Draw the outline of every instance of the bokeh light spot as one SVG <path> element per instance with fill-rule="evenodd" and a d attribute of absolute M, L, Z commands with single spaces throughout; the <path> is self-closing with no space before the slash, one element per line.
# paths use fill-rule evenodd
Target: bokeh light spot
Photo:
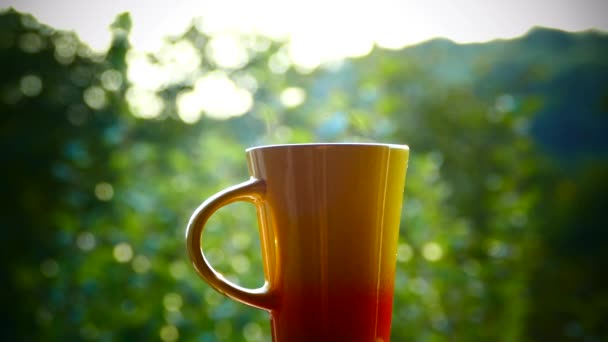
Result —
<path fill-rule="evenodd" d="M 113 255 L 116 261 L 123 263 L 129 262 L 132 258 L 133 256 L 133 252 L 132 247 L 127 243 L 123 242 L 116 245 L 113 250 Z"/>
<path fill-rule="evenodd" d="M 182 298 L 179 294 L 175 293 L 169 293 L 164 296 L 163 300 L 163 304 L 164 306 L 167 311 L 178 311 L 182 308 L 183 302 Z"/>
<path fill-rule="evenodd" d="M 185 277 L 187 272 L 187 268 L 184 262 L 180 261 L 176 261 L 171 263 L 169 267 L 169 271 L 172 277 L 176 279 L 181 279 Z"/>
<path fill-rule="evenodd" d="M 282 104 L 286 107 L 290 108 L 299 106 L 305 101 L 306 97 L 306 93 L 302 88 L 296 87 L 290 87 L 283 90 L 280 95 L 280 100 Z"/>
<path fill-rule="evenodd" d="M 245 114 L 253 106 L 253 99 L 250 92 L 242 88 L 237 87 L 235 83 L 224 73 L 219 71 L 214 71 L 199 79 L 196 83 L 193 91 L 184 91 L 178 94 L 176 102 L 179 116 L 185 123 L 194 123 L 199 120 L 203 111 L 208 117 L 216 119 L 224 119 Z"/>
<path fill-rule="evenodd" d="M 143 88 L 147 90 L 156 91 L 160 90 L 167 82 L 167 76 L 160 66 L 151 62 L 147 55 L 134 51 L 130 51 L 127 55 L 127 60 L 128 66 L 127 73 L 127 77 L 137 88 Z"/>
<path fill-rule="evenodd" d="M 43 261 L 40 266 L 41 273 L 45 276 L 49 278 L 55 277 L 58 274 L 59 270 L 59 264 L 53 259 L 48 259 L 44 261 Z"/>
<path fill-rule="evenodd" d="M 196 75 L 201 63 L 201 57 L 198 50 L 187 40 L 181 40 L 173 44 L 167 44 L 163 46 L 156 56 L 159 62 L 158 69 L 164 81 L 164 85 L 176 84 L 191 80 L 194 74 Z"/>
<path fill-rule="evenodd" d="M 94 86 L 86 89 L 83 94 L 83 98 L 86 104 L 91 108 L 97 110 L 101 109 L 106 106 L 107 103 L 106 94 L 104 90 L 100 87 Z"/>
<path fill-rule="evenodd" d="M 231 258 L 231 264 L 234 269 L 237 273 L 241 273 L 241 274 L 246 272 L 249 271 L 250 267 L 250 263 L 247 257 L 239 254 Z"/>
<path fill-rule="evenodd" d="M 112 185 L 106 182 L 102 182 L 97 184 L 94 191 L 97 198 L 102 201 L 109 201 L 113 198 L 114 194 L 114 190 Z"/>
<path fill-rule="evenodd" d="M 243 331 L 243 335 L 247 341 L 261 341 L 263 336 L 262 331 L 262 330 L 259 324 L 255 323 L 249 323 L 244 326 Z"/>
<path fill-rule="evenodd" d="M 150 268 L 151 267 L 151 263 L 147 257 L 143 255 L 137 255 L 133 260 L 132 264 L 133 270 L 137 273 L 143 273 L 147 272 Z"/>
<path fill-rule="evenodd" d="M 397 260 L 401 262 L 407 262 L 411 260 L 413 256 L 413 250 L 411 246 L 406 243 L 401 243 L 403 244 L 399 244 L 397 252 Z"/>
<path fill-rule="evenodd" d="M 437 243 L 435 242 L 429 242 L 424 245 L 422 249 L 422 253 L 423 257 L 429 261 L 437 261 L 441 259 L 443 255 L 443 250 L 441 246 Z"/>
<path fill-rule="evenodd" d="M 29 97 L 34 97 L 40 94 L 42 90 L 42 82 L 39 76 L 33 75 L 25 75 L 20 81 L 20 89 L 23 94 Z"/>
<path fill-rule="evenodd" d="M 75 57 L 78 47 L 78 41 L 76 37 L 72 34 L 62 34 L 54 39 L 55 51 L 54 57 L 59 63 L 64 64 L 68 64 L 72 63 Z"/>
<path fill-rule="evenodd" d="M 152 119 L 158 117 L 162 112 L 165 106 L 163 100 L 154 91 L 137 87 L 130 87 L 126 93 L 126 98 L 132 113 L 134 116 L 146 119 Z"/>
<path fill-rule="evenodd" d="M 247 63 L 249 58 L 244 46 L 238 39 L 236 36 L 229 34 L 219 34 L 212 38 L 207 47 L 207 55 L 220 67 L 231 69 L 238 69 L 242 67 Z"/>
<path fill-rule="evenodd" d="M 76 244 L 78 248 L 84 251 L 89 251 L 95 248 L 96 244 L 96 240 L 94 235 L 92 233 L 88 232 L 82 232 L 77 236 L 76 240 Z"/>
<path fill-rule="evenodd" d="M 179 337 L 179 332 L 176 326 L 172 325 L 164 325 L 160 330 L 159 334 L 161 339 L 165 342 L 171 342 L 176 341 Z"/>
<path fill-rule="evenodd" d="M 103 72 L 100 77 L 103 88 L 109 91 L 119 91 L 123 83 L 122 75 L 119 71 L 112 69 Z"/>
<path fill-rule="evenodd" d="M 268 67 L 272 73 L 279 74 L 283 74 L 288 70 L 291 65 L 291 60 L 290 60 L 288 52 L 283 48 L 271 56 L 268 61 Z"/>
<path fill-rule="evenodd" d="M 237 88 L 234 82 L 227 77 L 224 73 L 214 72 L 200 79 L 196 82 L 195 89 L 197 95 L 200 99 L 200 103 L 207 116 L 216 119 L 226 119 L 230 117 L 239 116 L 245 114 L 251 107 L 253 103 L 253 99 L 250 93 L 246 90 L 241 88 Z"/>
<path fill-rule="evenodd" d="M 24 52 L 29 53 L 36 53 L 41 51 L 44 47 L 44 42 L 42 38 L 38 34 L 32 33 L 26 33 L 21 35 L 18 42 L 19 46 Z"/>
<path fill-rule="evenodd" d="M 176 99 L 176 103 L 178 111 L 178 115 L 183 122 L 190 124 L 192 124 L 198 121 L 202 115 L 202 107 L 199 100 L 194 92 L 190 91 L 186 91 L 178 94 Z"/>
<path fill-rule="evenodd" d="M 252 239 L 251 235 L 244 232 L 237 232 L 232 236 L 230 240 L 233 247 L 238 250 L 243 250 L 250 246 Z"/>

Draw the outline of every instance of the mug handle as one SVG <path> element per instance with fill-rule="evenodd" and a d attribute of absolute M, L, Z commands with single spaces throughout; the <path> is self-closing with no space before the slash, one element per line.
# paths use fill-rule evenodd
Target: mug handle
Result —
<path fill-rule="evenodd" d="M 266 310 L 272 310 L 274 298 L 267 280 L 259 289 L 247 289 L 230 282 L 220 273 L 214 270 L 205 257 L 201 247 L 201 240 L 203 229 L 209 218 L 220 208 L 237 201 L 244 201 L 252 203 L 258 207 L 262 201 L 265 193 L 266 185 L 264 181 L 253 177 L 249 180 L 226 189 L 215 194 L 200 205 L 195 211 L 189 221 L 186 232 L 187 248 L 188 254 L 199 276 L 219 292 L 235 300 L 254 307 Z"/>

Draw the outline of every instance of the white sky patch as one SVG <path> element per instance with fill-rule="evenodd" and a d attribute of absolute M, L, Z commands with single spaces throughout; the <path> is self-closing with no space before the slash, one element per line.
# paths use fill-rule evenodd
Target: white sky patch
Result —
<path fill-rule="evenodd" d="M 20 11 L 31 13 L 42 22 L 60 29 L 73 30 L 95 50 L 105 50 L 109 45 L 111 37 L 108 27 L 118 13 L 130 11 L 134 22 L 131 39 L 134 49 L 145 51 L 159 51 L 166 36 L 180 34 L 191 25 L 193 18 L 202 16 L 199 26 L 209 33 L 233 31 L 264 34 L 273 37 L 291 37 L 290 54 L 296 62 L 310 68 L 320 62 L 348 56 L 365 55 L 375 43 L 384 47 L 399 48 L 436 37 L 445 37 L 461 43 L 486 41 L 497 38 L 511 38 L 522 34 L 535 26 L 544 26 L 576 31 L 594 28 L 608 31 L 608 0 L 537 0 L 488 1 L 478 0 L 365 0 L 356 2 L 340 0 L 331 1 L 315 0 L 294 2 L 278 0 L 236 0 L 214 1 L 210 0 L 142 1 L 133 0 L 93 2 L 73 0 L 4 0 L 0 8 L 13 7 Z"/>

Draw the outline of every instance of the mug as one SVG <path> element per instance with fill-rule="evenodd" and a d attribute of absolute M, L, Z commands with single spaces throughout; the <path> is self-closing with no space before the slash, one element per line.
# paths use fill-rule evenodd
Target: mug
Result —
<path fill-rule="evenodd" d="M 300 144 L 253 147 L 246 151 L 250 176 L 249 180 L 213 195 L 196 210 L 189 221 L 186 234 L 188 253 L 197 272 L 207 283 L 221 293 L 235 300 L 270 312 L 272 337 L 274 342 L 348 341 L 377 342 L 390 340 L 393 295 L 399 227 L 409 148 L 404 145 L 347 143 L 330 144 Z M 256 205 L 266 284 L 257 289 L 247 289 L 232 283 L 212 268 L 201 250 L 201 236 L 206 222 L 217 209 L 236 201 L 247 201 Z"/>

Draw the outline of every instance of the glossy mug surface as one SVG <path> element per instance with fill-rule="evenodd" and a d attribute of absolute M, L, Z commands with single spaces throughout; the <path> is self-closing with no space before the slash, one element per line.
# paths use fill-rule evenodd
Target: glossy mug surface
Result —
<path fill-rule="evenodd" d="M 363 144 L 302 144 L 255 147 L 247 150 L 250 180 L 220 192 L 207 200 L 194 212 L 187 229 L 187 244 L 189 255 L 198 274 L 218 291 L 241 302 L 270 312 L 273 341 L 291 342 L 304 341 L 389 341 L 399 226 L 409 149 L 403 145 Z M 209 265 L 201 249 L 201 236 L 205 223 L 217 209 L 235 201 L 247 201 L 256 205 L 266 283 L 259 289 L 247 289 L 231 283 Z"/>

